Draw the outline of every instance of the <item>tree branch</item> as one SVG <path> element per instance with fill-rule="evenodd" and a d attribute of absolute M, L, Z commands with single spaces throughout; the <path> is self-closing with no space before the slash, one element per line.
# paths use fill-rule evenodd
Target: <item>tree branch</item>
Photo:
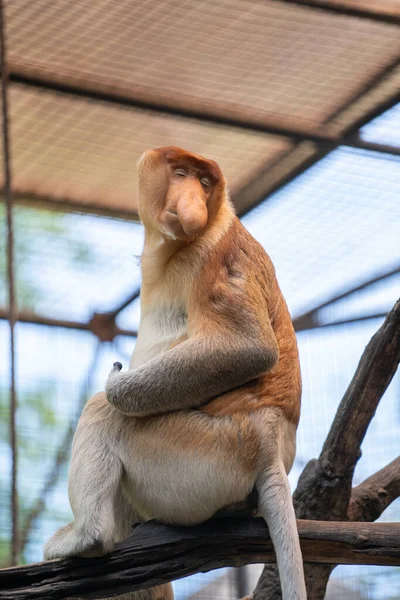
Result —
<path fill-rule="evenodd" d="M 324 520 L 346 520 L 351 494 L 352 480 L 355 466 L 361 453 L 360 446 L 382 396 L 386 390 L 397 368 L 400 358 L 400 299 L 388 314 L 383 324 L 368 344 L 362 356 L 353 378 L 340 404 L 320 456 L 318 460 L 310 460 L 301 474 L 294 497 L 297 518 Z"/>
<path fill-rule="evenodd" d="M 309 461 L 302 473 L 293 497 L 297 517 L 301 519 L 311 519 L 337 521 L 348 519 L 349 504 L 352 493 L 352 481 L 355 466 L 360 455 L 360 447 L 370 422 L 382 397 L 395 373 L 400 359 L 400 299 L 387 316 L 384 323 L 368 344 L 362 356 L 353 378 L 341 402 L 319 458 Z M 305 571 L 308 599 L 313 600 L 323 600 L 330 573 L 335 566 L 331 564 L 305 564 Z M 264 600 L 269 597 L 278 600 L 281 596 L 278 573 L 274 565 L 266 565 L 254 593 L 254 600 Z M 357 491 L 353 490 L 354 500 L 352 511 L 356 514 L 357 499 L 364 489 Z M 380 496 L 380 504 L 383 510 L 384 499 Z M 391 494 L 395 486 L 391 484 Z"/>
<path fill-rule="evenodd" d="M 348 512 L 348 516 L 351 521 L 375 521 L 394 500 L 400 497 L 400 456 L 353 489 Z"/>
<path fill-rule="evenodd" d="M 59 561 L 52 561 L 31 565 L 0 570 L 0 600 L 59 600 L 75 597 L 93 599 L 108 597 L 157 585 L 198 572 L 203 572 L 222 567 L 264 562 L 275 563 L 275 557 L 268 531 L 263 519 L 214 519 L 196 527 L 189 528 L 179 527 L 174 528 L 151 521 L 137 527 L 132 535 L 118 545 L 112 554 L 96 558 L 77 558 Z M 378 523 L 372 524 L 336 522 L 297 521 L 305 561 L 332 564 L 400 565 L 400 523 Z"/>
<path fill-rule="evenodd" d="M 400 300 L 398 300 L 387 316 L 384 323 L 368 344 L 362 356 L 354 376 L 342 400 L 324 445 L 320 458 L 321 468 L 331 477 L 340 477 L 353 472 L 356 463 L 360 456 L 360 448 L 368 427 L 374 415 L 380 400 L 391 381 L 395 373 L 400 360 Z"/>

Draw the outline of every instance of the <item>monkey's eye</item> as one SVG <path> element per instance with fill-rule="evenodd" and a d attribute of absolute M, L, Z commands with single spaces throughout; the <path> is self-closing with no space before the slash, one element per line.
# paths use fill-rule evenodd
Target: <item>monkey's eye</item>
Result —
<path fill-rule="evenodd" d="M 178 168 L 174 170 L 174 174 L 178 176 L 179 177 L 185 177 L 187 176 L 187 172 L 185 170 L 181 168 Z"/>
<path fill-rule="evenodd" d="M 204 177 L 200 179 L 200 182 L 203 187 L 207 188 L 211 187 L 211 180 L 206 177 Z"/>

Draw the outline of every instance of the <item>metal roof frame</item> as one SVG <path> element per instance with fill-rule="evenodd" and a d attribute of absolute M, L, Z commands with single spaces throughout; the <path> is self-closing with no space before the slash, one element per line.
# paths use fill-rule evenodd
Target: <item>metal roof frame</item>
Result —
<path fill-rule="evenodd" d="M 99 84 L 95 87 L 78 82 L 66 81 L 24 68 L 9 66 L 8 81 L 58 93 L 145 111 L 176 116 L 209 123 L 277 136 L 293 141 L 293 146 L 278 155 L 277 159 L 265 165 L 257 176 L 235 193 L 233 199 L 241 216 L 280 189 L 335 149 L 344 146 L 396 156 L 400 156 L 400 147 L 369 142 L 361 137 L 361 128 L 400 101 L 400 90 L 396 90 L 382 99 L 358 118 L 339 135 L 329 132 L 329 125 L 343 112 L 383 84 L 400 66 L 400 56 L 397 56 L 376 75 L 364 84 L 357 94 L 337 108 L 325 121 L 320 130 L 289 127 L 271 122 L 222 115 L 205 108 L 193 109 L 183 105 L 142 100 L 128 95 L 110 91 Z M 274 2 L 302 6 L 308 9 L 391 24 L 400 25 L 400 12 L 395 14 L 383 8 L 370 9 L 348 5 L 345 1 L 315 0 L 273 0 Z M 83 204 L 79 208 L 67 198 L 57 200 L 38 194 L 15 194 L 16 203 L 26 203 L 28 198 L 31 205 L 67 211 L 73 210 L 87 213 L 133 220 L 137 220 L 137 213 L 118 210 L 114 211 Z M 36 315 L 20 314 L 20 321 L 94 331 L 89 323 L 80 323 L 50 319 Z M 319 326 L 315 315 L 319 309 L 338 300 L 336 296 L 295 319 L 297 330 Z M 295 157 L 308 143 L 307 152 L 296 160 L 289 170 L 283 169 L 283 174 L 274 179 L 271 175 L 274 169 Z M 128 298 L 107 315 L 115 322 L 115 317 L 139 296 L 139 291 L 135 288 Z M 388 272 L 373 281 L 357 286 L 345 294 L 345 296 L 392 274 Z M 116 329 L 116 335 L 136 335 L 133 331 Z M 6 318 L 6 314 L 0 311 L 0 318 Z M 372 318 L 378 315 L 370 315 L 362 318 Z"/>

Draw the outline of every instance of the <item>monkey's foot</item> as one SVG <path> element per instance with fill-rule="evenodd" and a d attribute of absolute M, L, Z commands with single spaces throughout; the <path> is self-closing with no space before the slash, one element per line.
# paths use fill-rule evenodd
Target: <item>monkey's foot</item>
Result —
<path fill-rule="evenodd" d="M 58 530 L 47 542 L 44 549 L 44 556 L 45 560 L 62 559 L 75 556 L 90 557 L 94 557 L 101 556 L 111 551 L 113 547 L 113 542 L 109 544 L 105 545 L 101 543 L 83 535 L 78 535 L 72 523 Z"/>

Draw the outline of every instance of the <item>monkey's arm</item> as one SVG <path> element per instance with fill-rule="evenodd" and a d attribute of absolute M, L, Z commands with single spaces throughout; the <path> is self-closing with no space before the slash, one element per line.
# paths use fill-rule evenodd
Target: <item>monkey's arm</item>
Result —
<path fill-rule="evenodd" d="M 251 307 L 241 306 L 242 322 L 238 321 L 238 315 L 234 313 L 234 307 L 230 306 L 230 318 L 221 319 L 217 322 L 212 322 L 215 315 L 208 316 L 206 325 L 201 332 L 132 371 L 121 373 L 115 369 L 111 373 L 106 385 L 107 400 L 126 415 L 143 416 L 198 406 L 210 399 L 239 386 L 255 378 L 272 368 L 278 360 L 278 346 L 267 315 L 251 314 Z"/>
<path fill-rule="evenodd" d="M 106 393 L 108 401 L 124 413 L 135 416 L 143 416 L 197 406 L 212 398 L 217 396 L 255 378 L 271 368 L 276 362 L 278 354 L 276 347 L 251 342 L 243 339 L 231 346 L 224 345 L 224 340 L 220 340 L 220 345 L 212 345 L 208 339 L 188 340 L 136 369 L 122 373 L 116 370 L 112 371 L 106 385 Z"/>

